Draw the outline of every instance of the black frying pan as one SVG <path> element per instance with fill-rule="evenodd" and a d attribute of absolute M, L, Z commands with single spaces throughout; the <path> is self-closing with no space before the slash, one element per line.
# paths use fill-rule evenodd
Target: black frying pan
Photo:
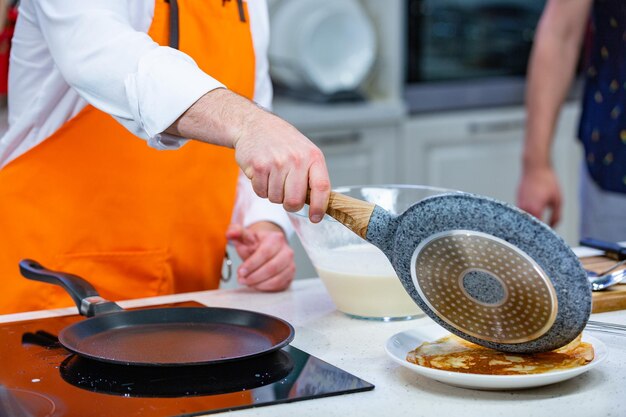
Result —
<path fill-rule="evenodd" d="M 113 302 L 104 300 L 89 282 L 75 275 L 48 270 L 34 260 L 22 260 L 19 265 L 21 274 L 29 279 L 59 285 L 66 289 L 75 302 L 81 314 L 90 318 L 67 327 L 60 332 L 59 341 L 67 349 L 83 357 L 116 364 L 151 366 L 178 366 L 214 364 L 254 357 L 280 349 L 292 341 L 294 336 L 294 328 L 284 320 L 268 315 L 250 311 L 225 308 L 200 307 L 160 308 L 126 311 Z"/>

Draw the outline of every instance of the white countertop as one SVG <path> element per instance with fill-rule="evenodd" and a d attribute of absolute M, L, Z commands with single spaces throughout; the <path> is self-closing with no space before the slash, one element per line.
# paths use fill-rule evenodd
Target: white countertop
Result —
<path fill-rule="evenodd" d="M 626 378 L 626 337 L 593 332 L 593 336 L 603 341 L 609 350 L 609 358 L 597 367 L 571 380 L 550 386 L 518 391 L 491 392 L 457 388 L 421 377 L 398 365 L 386 356 L 384 346 L 387 339 L 398 332 L 433 323 L 425 317 L 410 321 L 385 323 L 351 319 L 336 310 L 319 279 L 297 280 L 289 291 L 278 293 L 260 293 L 242 288 L 193 293 L 122 302 L 123 307 L 130 307 L 186 300 L 195 300 L 210 306 L 242 308 L 268 313 L 286 319 L 295 327 L 296 334 L 293 345 L 374 384 L 376 388 L 372 391 L 231 412 L 233 416 L 339 416 L 343 417 L 380 416 L 478 416 L 482 417 L 491 416 L 565 416 L 572 417 L 625 416 Z M 0 323 L 5 322 L 77 313 L 75 308 L 0 316 Z M 626 324 L 626 311 L 593 315 L 592 319 Z"/>

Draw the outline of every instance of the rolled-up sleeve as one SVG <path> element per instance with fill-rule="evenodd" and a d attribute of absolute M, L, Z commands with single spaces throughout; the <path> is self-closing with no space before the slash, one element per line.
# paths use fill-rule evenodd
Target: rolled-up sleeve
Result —
<path fill-rule="evenodd" d="M 151 146 L 162 149 L 181 147 L 185 140 L 162 133 L 194 103 L 207 92 L 225 86 L 201 70 L 190 56 L 174 49 L 157 45 L 145 32 L 146 28 L 133 27 L 130 17 L 128 0 L 34 0 L 37 20 L 55 62 L 67 83 L 73 88 L 88 102 L 98 109 L 110 114 L 134 134 L 147 140 Z"/>

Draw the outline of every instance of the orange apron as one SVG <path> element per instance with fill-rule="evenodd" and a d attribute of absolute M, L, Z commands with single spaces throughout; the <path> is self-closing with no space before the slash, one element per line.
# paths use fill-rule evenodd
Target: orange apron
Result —
<path fill-rule="evenodd" d="M 177 151 L 158 151 L 148 147 L 145 142 L 135 137 L 108 115 L 91 106 L 87 107 L 39 145 L 12 161 L 0 171 L 0 314 L 73 305 L 71 298 L 59 287 L 27 280 L 18 273 L 18 261 L 23 258 L 33 258 L 49 268 L 70 272 L 88 279 L 105 298 L 115 300 L 216 288 L 219 283 L 226 239 L 225 234 L 233 210 L 238 172 L 233 150 L 191 141 Z M 201 69 L 240 94 L 252 98 L 254 90 L 254 52 L 245 4 L 239 1 L 213 0 L 178 0 L 171 12 L 178 12 L 178 33 L 171 33 L 181 49 L 195 59 Z M 157 0 L 149 35 L 158 43 L 166 46 L 170 32 L 170 6 L 165 0 Z"/>

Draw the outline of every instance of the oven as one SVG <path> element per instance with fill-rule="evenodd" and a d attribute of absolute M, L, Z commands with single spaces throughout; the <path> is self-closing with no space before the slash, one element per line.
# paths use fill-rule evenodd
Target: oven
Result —
<path fill-rule="evenodd" d="M 406 75 L 406 85 L 405 94 L 411 113 L 438 110 L 523 103 L 526 69 L 537 25 L 546 0 L 407 0 Z"/>

